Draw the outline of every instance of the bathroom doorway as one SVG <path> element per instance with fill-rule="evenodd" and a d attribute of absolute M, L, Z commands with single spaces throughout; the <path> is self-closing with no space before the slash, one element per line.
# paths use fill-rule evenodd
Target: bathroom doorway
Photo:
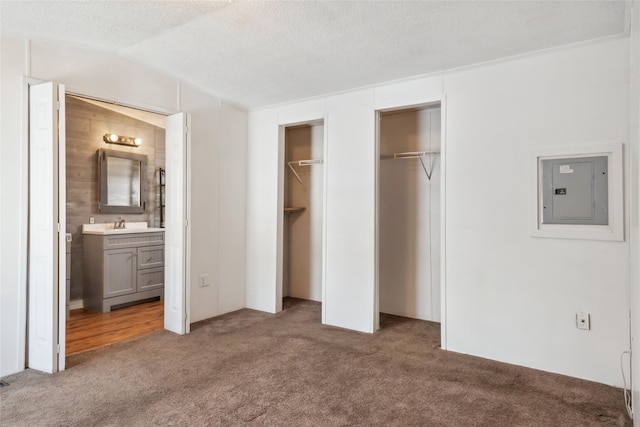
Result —
<path fill-rule="evenodd" d="M 66 316 L 67 312 L 65 274 L 67 267 L 65 260 L 66 214 L 66 109 L 64 85 L 25 78 L 24 92 L 26 100 L 24 112 L 25 119 L 24 138 L 28 141 L 26 162 L 28 201 L 25 205 L 29 216 L 25 237 L 28 241 L 27 260 L 26 326 L 25 337 L 26 367 L 52 373 L 65 369 Z M 190 213 L 188 162 L 188 153 L 190 141 L 190 116 L 184 112 L 165 116 L 167 172 L 166 203 L 169 208 L 166 215 L 167 237 L 161 244 L 166 256 L 164 280 L 164 329 L 180 334 L 189 333 L 189 271 L 185 268 L 189 254 L 189 227 L 185 225 Z"/>
<path fill-rule="evenodd" d="M 95 259 L 88 246 L 84 244 L 86 239 L 103 239 L 99 236 L 82 234 L 87 224 L 109 228 L 118 223 L 125 227 L 136 225 L 160 230 L 164 228 L 165 132 L 166 116 L 159 114 L 112 104 L 67 94 L 65 98 L 66 114 L 66 212 L 67 266 L 66 279 L 67 293 L 66 352 L 67 356 L 133 338 L 163 328 L 162 292 L 164 263 L 164 251 L 156 245 L 155 262 L 151 267 L 141 269 L 125 263 L 126 268 L 116 267 L 127 272 L 118 291 L 119 300 L 102 310 L 102 295 L 94 295 L 102 277 L 96 277 L 95 271 L 104 270 L 90 262 Z M 139 213 L 113 212 L 103 213 L 99 206 L 100 198 L 99 161 L 97 156 L 101 149 L 122 155 L 145 156 L 146 162 L 144 212 Z M 134 145 L 108 144 L 103 136 L 112 134 L 135 139 Z M 124 251 L 122 257 L 129 257 L 130 251 Z M 136 281 L 150 282 L 146 286 Z"/>

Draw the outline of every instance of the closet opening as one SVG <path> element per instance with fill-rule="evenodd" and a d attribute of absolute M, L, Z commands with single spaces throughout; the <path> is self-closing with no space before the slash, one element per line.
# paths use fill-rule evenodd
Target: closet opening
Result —
<path fill-rule="evenodd" d="M 323 286 L 324 170 L 324 122 L 320 121 L 293 125 L 284 127 L 283 208 L 282 240 L 283 244 L 282 263 L 282 308 L 285 310 L 304 301 L 314 301 L 322 303 Z"/>
<path fill-rule="evenodd" d="M 378 139 L 380 156 L 378 174 L 378 309 L 381 313 L 436 322 L 441 320 L 440 249 L 441 176 L 440 172 L 441 124 L 441 105 L 437 103 L 378 112 Z M 381 315 L 378 320 L 382 328 L 390 318 Z"/>

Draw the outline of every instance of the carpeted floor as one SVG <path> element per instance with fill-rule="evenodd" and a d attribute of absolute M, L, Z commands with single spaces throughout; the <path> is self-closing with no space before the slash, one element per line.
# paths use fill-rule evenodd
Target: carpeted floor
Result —
<path fill-rule="evenodd" d="M 632 425 L 625 413 L 621 390 L 594 383 L 439 350 L 439 324 L 383 315 L 381 332 L 371 335 L 320 325 L 320 304 L 292 299 L 284 312 L 272 315 L 245 309 L 194 325 L 192 333 L 183 337 L 162 330 L 129 342 L 117 344 L 68 358 L 68 368 L 65 372 L 49 375 L 30 370 L 5 378 L 11 385 L 0 389 L 0 426 L 44 426 L 48 425 L 71 426 L 212 425 L 233 426 L 246 424 L 276 426 L 551 426 Z"/>

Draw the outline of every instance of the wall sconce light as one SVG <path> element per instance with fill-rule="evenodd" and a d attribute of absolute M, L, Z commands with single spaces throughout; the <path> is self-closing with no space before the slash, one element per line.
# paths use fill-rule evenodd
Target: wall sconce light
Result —
<path fill-rule="evenodd" d="M 125 136 L 114 134 L 105 134 L 103 137 L 104 142 L 106 143 L 124 145 L 128 146 L 137 147 L 141 145 L 142 141 L 140 138 Z"/>

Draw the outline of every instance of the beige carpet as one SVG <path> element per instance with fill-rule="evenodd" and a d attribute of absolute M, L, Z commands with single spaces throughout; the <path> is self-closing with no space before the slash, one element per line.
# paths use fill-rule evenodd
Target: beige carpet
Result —
<path fill-rule="evenodd" d="M 11 385 L 0 389 L 0 426 L 118 426 L 175 425 L 360 426 L 552 426 L 631 425 L 624 410 L 622 391 L 608 386 L 439 350 L 439 324 L 384 315 L 382 331 L 371 335 L 320 325 L 320 304 L 293 299 L 286 310 L 276 316 L 245 309 L 194 325 L 192 334 L 181 337 L 163 330 L 129 342 L 69 357 L 67 371 L 53 375 L 27 371 L 5 378 Z"/>

